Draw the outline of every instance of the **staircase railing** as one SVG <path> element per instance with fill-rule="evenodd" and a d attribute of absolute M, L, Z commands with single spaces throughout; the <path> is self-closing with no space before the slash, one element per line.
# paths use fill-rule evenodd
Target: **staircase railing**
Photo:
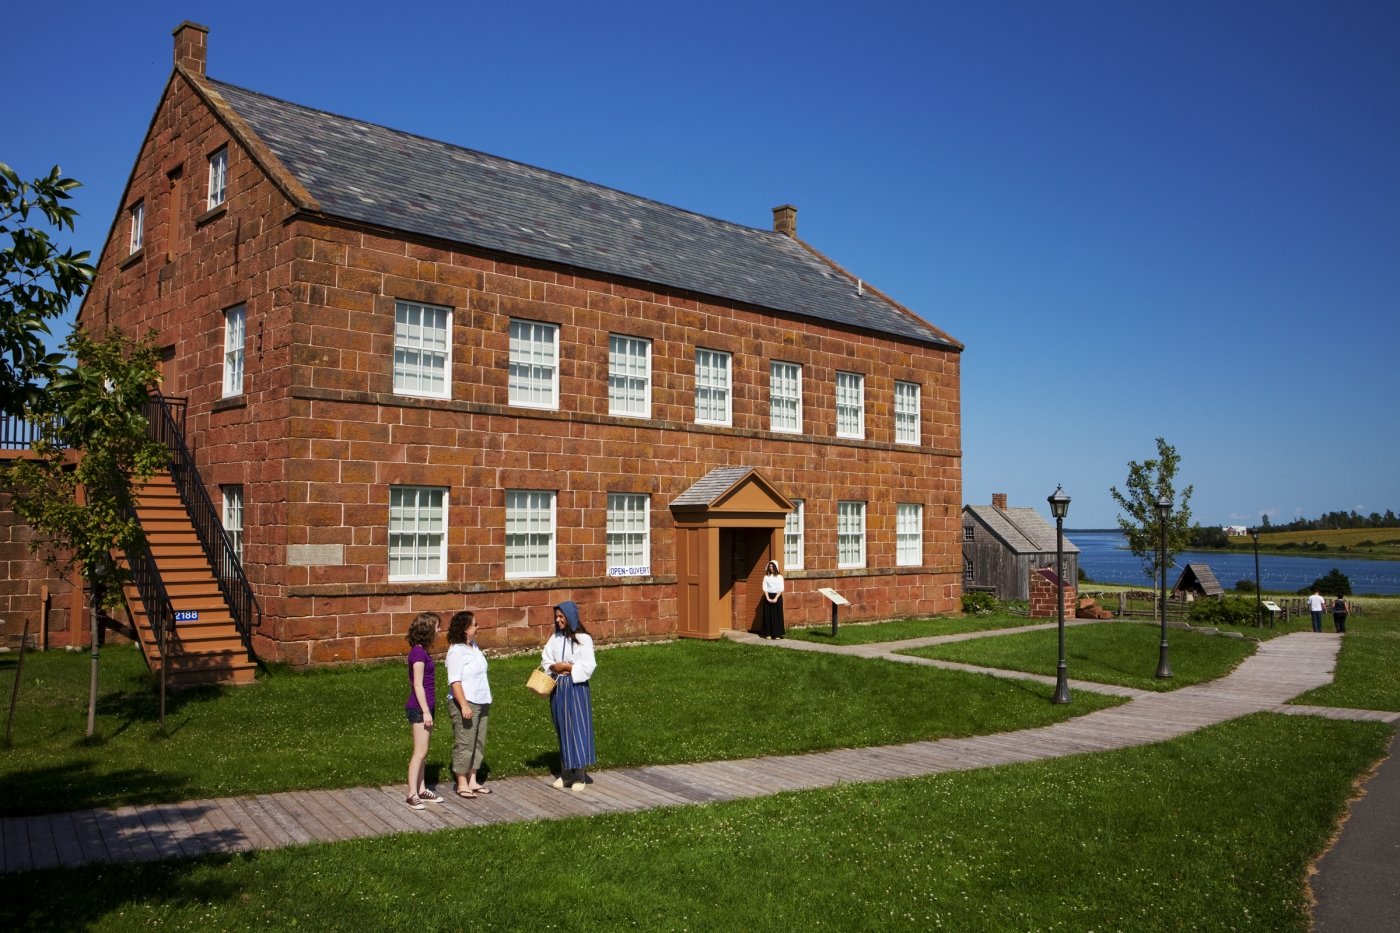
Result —
<path fill-rule="evenodd" d="M 261 623 L 262 614 L 237 554 L 207 493 L 184 438 L 185 400 L 167 399 L 156 392 L 151 392 L 143 412 L 152 438 L 165 444 L 170 452 L 170 472 L 174 483 L 186 508 L 199 540 L 247 650 L 253 655 L 252 633 Z"/>
<path fill-rule="evenodd" d="M 132 582 L 139 594 L 151 629 L 162 656 L 162 664 L 168 653 L 169 645 L 177 641 L 174 610 L 171 599 L 147 547 L 133 549 L 125 555 L 130 569 Z M 128 501 L 126 507 L 134 518 L 135 513 Z"/>

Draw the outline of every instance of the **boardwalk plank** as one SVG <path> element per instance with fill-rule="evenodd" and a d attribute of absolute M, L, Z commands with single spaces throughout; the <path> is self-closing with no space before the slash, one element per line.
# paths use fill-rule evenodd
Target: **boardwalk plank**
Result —
<path fill-rule="evenodd" d="M 103 836 L 101 825 L 95 812 L 89 808 L 72 813 L 76 838 L 82 851 L 85 864 L 113 861 Z"/>

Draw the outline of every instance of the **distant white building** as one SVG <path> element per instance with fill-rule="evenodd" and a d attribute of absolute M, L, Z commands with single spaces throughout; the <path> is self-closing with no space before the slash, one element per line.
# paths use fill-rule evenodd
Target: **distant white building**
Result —
<path fill-rule="evenodd" d="M 1228 526 L 1222 526 L 1222 529 L 1227 536 L 1245 536 L 1249 533 L 1247 526 L 1233 525 Z"/>

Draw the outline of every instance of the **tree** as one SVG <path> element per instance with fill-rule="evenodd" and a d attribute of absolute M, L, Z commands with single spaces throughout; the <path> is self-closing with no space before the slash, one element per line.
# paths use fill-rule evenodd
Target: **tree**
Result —
<path fill-rule="evenodd" d="M 15 460 L 4 473 L 4 487 L 12 494 L 15 513 L 37 533 L 30 547 L 50 565 L 65 574 L 76 565 L 90 595 L 93 624 L 93 664 L 87 735 L 94 731 L 97 672 L 97 620 L 99 609 L 119 606 L 129 573 L 113 559 L 114 552 L 129 554 L 145 546 L 145 534 L 130 508 L 132 487 L 169 463 L 166 446 L 148 437 L 143 409 L 149 387 L 157 383 L 159 352 L 153 333 L 135 342 L 112 330 L 97 342 L 76 329 L 64 344 L 78 363 L 59 368 L 41 396 L 27 407 L 27 417 L 40 430 L 31 447 L 37 458 Z"/>
<path fill-rule="evenodd" d="M 1110 495 L 1127 516 L 1119 514 L 1117 518 L 1132 553 L 1139 558 L 1148 577 L 1156 581 L 1159 571 L 1160 525 L 1155 506 L 1161 496 L 1174 501 L 1173 482 L 1181 460 L 1173 447 L 1160 437 L 1155 441 L 1159 457 L 1141 462 L 1129 461 L 1125 492 L 1111 486 Z M 1189 502 L 1194 487 L 1188 486 L 1182 491 L 1179 504 L 1175 504 L 1166 524 L 1166 566 L 1171 567 L 1175 554 L 1185 549 L 1189 540 L 1191 521 Z"/>
<path fill-rule="evenodd" d="M 1326 575 L 1315 580 L 1312 586 L 1299 592 L 1317 592 L 1329 595 L 1340 596 L 1351 595 L 1352 590 L 1349 578 L 1337 568 L 1333 568 Z"/>
<path fill-rule="evenodd" d="M 31 222 L 31 216 L 38 211 L 55 231 L 72 230 L 76 211 L 64 203 L 81 183 L 62 176 L 58 165 L 45 177 L 24 183 L 10 166 L 0 162 L 0 371 L 0 414 L 21 417 L 26 404 L 36 401 L 43 386 L 56 374 L 64 354 L 48 351 L 49 321 L 63 315 L 71 300 L 81 295 L 94 274 L 87 252 L 60 251 L 47 229 Z"/>

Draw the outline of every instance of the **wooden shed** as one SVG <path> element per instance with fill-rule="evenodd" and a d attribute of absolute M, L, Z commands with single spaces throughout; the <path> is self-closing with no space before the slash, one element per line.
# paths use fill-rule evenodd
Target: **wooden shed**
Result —
<path fill-rule="evenodd" d="M 1173 587 L 1173 594 L 1185 594 L 1192 597 L 1201 596 L 1224 596 L 1224 589 L 1206 563 L 1188 563 Z"/>
<path fill-rule="evenodd" d="M 1056 528 L 1034 509 L 1008 507 L 1006 494 L 994 494 L 991 506 L 965 505 L 962 511 L 963 525 L 964 588 L 993 589 L 1000 600 L 1028 600 L 1031 570 L 1054 566 L 1056 554 Z M 1071 581 L 1078 580 L 1078 548 L 1066 537 L 1063 541 L 1064 563 L 1062 578 Z"/>

